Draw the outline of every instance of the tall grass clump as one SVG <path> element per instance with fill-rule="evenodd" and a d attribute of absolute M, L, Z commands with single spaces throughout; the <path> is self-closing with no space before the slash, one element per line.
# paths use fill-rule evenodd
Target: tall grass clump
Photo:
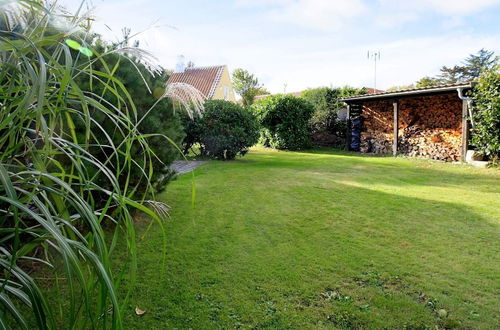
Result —
<path fill-rule="evenodd" d="M 117 67 L 109 67 L 105 59 L 111 53 L 92 48 L 92 37 L 88 30 L 90 19 L 80 12 L 70 15 L 58 8 L 56 2 L 34 1 L 0 1 L 0 328 L 80 329 L 101 328 L 122 328 L 121 319 L 136 272 L 136 246 L 132 213 L 134 209 L 146 212 L 162 226 L 162 222 L 156 211 L 166 209 L 151 197 L 149 188 L 139 195 L 132 182 L 138 182 L 130 173 L 141 176 L 143 184 L 150 185 L 155 156 L 147 142 L 153 134 L 142 134 L 138 129 L 139 121 L 133 99 L 121 81 L 114 76 Z M 113 274 L 111 257 L 119 236 L 126 242 L 130 259 Z M 97 112 L 114 125 L 112 133 L 93 118 Z M 81 89 L 80 80 L 87 80 L 89 88 Z M 126 293 L 118 299 L 118 288 Z M 111 100 L 106 98 L 107 93 L 115 97 Z M 99 149 L 99 157 L 94 156 Z"/>

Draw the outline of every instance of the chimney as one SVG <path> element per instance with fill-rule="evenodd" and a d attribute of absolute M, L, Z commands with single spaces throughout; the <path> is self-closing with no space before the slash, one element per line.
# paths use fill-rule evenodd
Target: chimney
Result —
<path fill-rule="evenodd" d="M 183 73 L 185 70 L 185 57 L 183 55 L 179 55 L 181 56 L 178 56 L 177 61 L 175 72 L 178 73 Z"/>

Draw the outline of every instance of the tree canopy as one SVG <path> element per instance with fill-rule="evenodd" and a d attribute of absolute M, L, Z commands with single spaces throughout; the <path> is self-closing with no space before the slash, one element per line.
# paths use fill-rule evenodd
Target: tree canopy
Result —
<path fill-rule="evenodd" d="M 471 54 L 463 61 L 461 65 L 455 65 L 452 67 L 448 67 L 444 66 L 440 69 L 441 73 L 437 79 L 442 83 L 455 83 L 469 81 L 478 78 L 483 71 L 491 69 L 498 61 L 498 57 L 494 55 L 494 52 L 483 49 L 478 51 L 477 55 Z"/>
<path fill-rule="evenodd" d="M 244 106 L 248 106 L 253 104 L 255 97 L 259 95 L 269 94 L 269 92 L 259 83 L 258 78 L 246 70 L 244 69 L 238 68 L 234 70 L 232 76 L 233 82 L 233 86 L 235 90 L 242 98 L 242 102 Z"/>

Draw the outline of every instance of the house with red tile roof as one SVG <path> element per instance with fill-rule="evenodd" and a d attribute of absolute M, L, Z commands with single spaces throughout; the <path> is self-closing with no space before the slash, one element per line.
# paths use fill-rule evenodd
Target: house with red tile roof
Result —
<path fill-rule="evenodd" d="M 368 94 L 377 94 L 385 92 L 384 90 L 375 89 L 375 88 L 364 87 L 362 88 L 366 90 Z"/>
<path fill-rule="evenodd" d="M 173 83 L 184 83 L 192 85 L 197 89 L 208 99 L 218 99 L 236 102 L 235 93 L 232 84 L 228 68 L 225 64 L 221 66 L 197 67 L 192 67 L 182 68 L 173 73 L 168 80 L 166 84 Z"/>

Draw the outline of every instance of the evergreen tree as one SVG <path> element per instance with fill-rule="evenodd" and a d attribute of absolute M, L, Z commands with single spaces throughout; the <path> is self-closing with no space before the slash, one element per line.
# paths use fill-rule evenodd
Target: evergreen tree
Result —
<path fill-rule="evenodd" d="M 452 84 L 460 82 L 462 80 L 464 69 L 465 71 L 464 67 L 457 65 L 452 66 L 454 67 L 450 67 L 442 66 L 440 70 L 442 72 L 441 73 L 438 77 L 434 78 L 435 85 L 444 84 Z"/>
<path fill-rule="evenodd" d="M 498 61 L 498 57 L 494 55 L 494 51 L 488 51 L 482 48 L 477 55 L 472 54 L 465 60 L 463 70 L 463 74 L 464 80 L 470 80 L 479 77 L 482 72 L 486 70 L 490 70 Z"/>
<path fill-rule="evenodd" d="M 457 65 L 450 67 L 443 66 L 441 69 L 441 73 L 436 81 L 437 82 L 448 84 L 449 83 L 455 83 L 469 81 L 478 78 L 483 71 L 491 69 L 498 61 L 498 56 L 495 56 L 493 51 L 488 51 L 484 49 L 478 51 L 477 55 L 471 53 L 462 63 L 462 65 Z"/>
<path fill-rule="evenodd" d="M 93 65 L 93 69 L 100 70 L 105 65 L 115 70 L 114 77 L 120 80 L 131 96 L 137 111 L 137 118 L 132 119 L 139 123 L 137 127 L 140 134 L 149 134 L 148 143 L 155 155 L 152 161 L 152 181 L 154 187 L 147 187 L 139 172 L 151 170 L 144 167 L 144 155 L 140 148 L 131 151 L 134 156 L 133 160 L 137 166 L 132 166 L 130 182 L 135 188 L 138 193 L 148 190 L 161 191 L 172 177 L 173 172 L 167 168 L 179 155 L 177 148 L 172 142 L 180 146 L 185 135 L 179 115 L 175 111 L 172 101 L 165 98 L 153 107 L 163 93 L 165 83 L 169 76 L 164 73 L 156 77 L 138 60 L 129 55 L 108 54 L 103 60 L 106 62 L 97 61 Z M 97 95 L 102 95 L 108 102 L 120 104 L 118 96 L 103 88 L 102 85 L 94 86 L 84 76 L 77 80 L 82 89 Z M 90 110 L 97 125 L 101 126 L 114 141 L 115 145 L 119 145 L 121 141 L 115 139 L 116 135 L 116 124 L 108 119 L 102 112 Z M 109 45 L 100 40 L 98 35 L 93 48 L 101 52 L 105 49 L 113 49 L 118 45 Z M 103 156 L 106 149 L 95 147 L 94 154 L 98 158 Z M 77 134 L 85 135 L 84 126 L 76 121 Z M 122 111 L 131 106 L 128 104 L 122 104 Z M 95 129 L 96 134 L 105 135 L 100 129 Z M 124 30 L 124 34 L 126 37 L 128 31 Z M 128 37 L 124 43 L 128 44 Z M 171 140 L 167 140 L 165 136 Z"/>

